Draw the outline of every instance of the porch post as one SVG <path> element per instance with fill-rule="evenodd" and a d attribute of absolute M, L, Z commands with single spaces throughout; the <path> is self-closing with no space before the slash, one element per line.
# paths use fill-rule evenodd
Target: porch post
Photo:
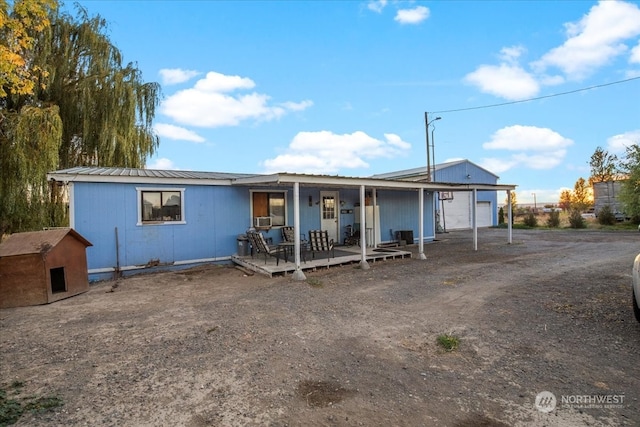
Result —
<path fill-rule="evenodd" d="M 512 244 L 512 217 L 513 213 L 512 210 L 511 195 L 511 191 L 507 189 L 508 214 L 508 226 L 507 224 L 508 232 L 508 244 Z"/>
<path fill-rule="evenodd" d="M 371 188 L 372 194 L 373 214 L 372 216 L 373 220 L 373 224 L 370 225 L 373 230 L 372 237 L 373 241 L 371 243 L 373 248 L 376 248 L 379 241 L 379 235 L 376 234 L 380 231 L 376 227 L 376 223 L 380 221 L 378 219 L 376 216 L 377 197 L 377 193 L 376 188 Z"/>
<path fill-rule="evenodd" d="M 365 222 L 366 218 L 365 191 L 365 186 L 361 184 L 360 189 L 360 235 L 361 255 L 360 268 L 364 270 L 369 269 L 370 267 L 366 260 L 366 250 L 367 246 L 366 237 L 366 226 Z"/>
<path fill-rule="evenodd" d="M 419 196 L 419 259 L 426 260 L 426 257 L 424 253 L 424 220 L 425 222 L 424 213 L 424 189 L 420 187 L 418 192 Z"/>
<path fill-rule="evenodd" d="M 293 274 L 293 279 L 301 281 L 306 280 L 306 277 L 301 269 L 300 258 L 300 204 L 299 183 L 295 181 L 293 189 L 294 215 L 294 250 L 295 266 L 295 270 Z"/>
<path fill-rule="evenodd" d="M 478 244 L 477 221 L 477 190 L 478 189 L 474 188 L 472 194 L 472 210 L 473 232 L 473 240 L 474 250 L 477 251 L 478 249 Z"/>

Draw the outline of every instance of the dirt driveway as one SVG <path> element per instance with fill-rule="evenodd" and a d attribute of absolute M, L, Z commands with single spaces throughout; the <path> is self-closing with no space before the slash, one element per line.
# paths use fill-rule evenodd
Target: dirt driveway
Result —
<path fill-rule="evenodd" d="M 470 231 L 439 235 L 441 241 L 424 246 L 428 260 L 408 259 L 374 263 L 369 271 L 347 266 L 309 273 L 307 282 L 295 282 L 289 277 L 247 276 L 237 268 L 209 266 L 186 271 L 136 276 L 116 282 L 95 283 L 86 294 L 44 306 L 0 310 L 0 386 L 10 398 L 21 403 L 34 396 L 54 396 L 64 405 L 42 412 L 25 412 L 16 425 L 229 426 L 601 426 L 640 425 L 640 326 L 633 318 L 630 303 L 631 264 L 640 247 L 640 234 L 631 232 L 514 230 L 513 244 L 506 245 L 506 230 L 486 229 L 479 232 L 479 251 L 473 252 Z M 459 349 L 447 353 L 435 341 L 444 332 L 459 337 Z"/>

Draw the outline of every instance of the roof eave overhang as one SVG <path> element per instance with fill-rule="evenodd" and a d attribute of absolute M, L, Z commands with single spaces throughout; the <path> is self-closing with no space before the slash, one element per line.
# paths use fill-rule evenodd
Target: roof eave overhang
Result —
<path fill-rule="evenodd" d="M 65 183 L 74 182 L 118 183 L 150 184 L 155 185 L 213 185 L 228 186 L 232 184 L 232 179 L 213 179 L 191 178 L 152 177 L 130 176 L 118 176 L 88 175 L 70 174 L 54 172 L 47 174 L 47 179 Z"/>
<path fill-rule="evenodd" d="M 514 190 L 516 186 L 505 184 L 496 185 L 486 184 L 459 184 L 397 180 L 366 178 L 330 176 L 316 176 L 296 174 L 280 174 L 261 175 L 237 179 L 233 180 L 233 185 L 292 185 L 296 183 L 306 186 L 325 186 L 358 187 L 363 186 L 367 187 L 397 189 L 421 189 L 437 191 L 472 191 L 473 189 L 480 190 Z"/>

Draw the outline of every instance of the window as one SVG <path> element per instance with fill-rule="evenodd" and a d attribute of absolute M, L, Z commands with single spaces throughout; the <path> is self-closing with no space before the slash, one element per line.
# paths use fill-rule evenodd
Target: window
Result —
<path fill-rule="evenodd" d="M 184 218 L 184 189 L 166 189 L 146 188 L 142 187 L 137 189 L 138 195 L 138 225 L 149 224 L 168 224 L 185 223 Z"/>
<path fill-rule="evenodd" d="M 272 226 L 282 226 L 286 225 L 286 191 L 274 192 L 253 191 L 251 196 L 252 206 L 252 214 L 253 218 L 260 217 L 270 217 Z M 255 223 L 253 220 L 251 224 Z"/>

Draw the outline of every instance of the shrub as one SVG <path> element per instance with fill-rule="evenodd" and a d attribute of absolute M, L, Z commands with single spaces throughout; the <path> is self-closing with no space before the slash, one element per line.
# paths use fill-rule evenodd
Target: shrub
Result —
<path fill-rule="evenodd" d="M 451 334 L 440 334 L 436 339 L 437 342 L 445 351 L 450 352 L 456 350 L 459 346 L 459 341 L 460 341 L 458 337 Z"/>
<path fill-rule="evenodd" d="M 576 209 L 571 209 L 569 213 L 569 223 L 571 228 L 579 229 L 580 228 L 586 228 L 586 222 L 582 216 L 580 210 Z"/>
<path fill-rule="evenodd" d="M 616 219 L 614 213 L 609 205 L 604 205 L 598 212 L 597 219 L 599 224 L 604 225 L 613 225 L 616 223 Z"/>
<path fill-rule="evenodd" d="M 560 211 L 558 210 L 553 209 L 549 214 L 549 215 L 546 222 L 547 226 L 551 228 L 555 228 L 559 227 L 560 223 Z"/>
<path fill-rule="evenodd" d="M 502 207 L 500 207 L 498 214 L 498 224 L 503 224 L 505 223 L 505 219 L 504 208 Z"/>
<path fill-rule="evenodd" d="M 523 221 L 524 225 L 528 226 L 529 227 L 536 227 L 537 225 L 537 218 L 533 212 L 529 212 L 525 217 Z"/>

